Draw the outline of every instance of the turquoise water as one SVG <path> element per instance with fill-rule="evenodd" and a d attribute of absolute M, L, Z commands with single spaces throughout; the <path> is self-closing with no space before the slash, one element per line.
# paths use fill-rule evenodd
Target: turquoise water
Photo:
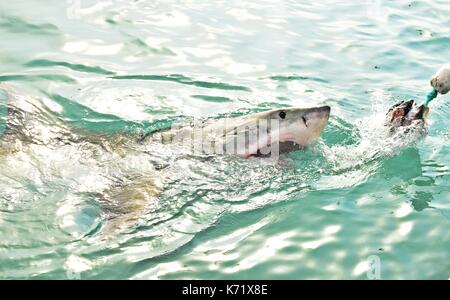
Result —
<path fill-rule="evenodd" d="M 134 136 L 195 118 L 216 118 L 287 106 L 331 105 L 333 113 L 320 141 L 303 151 L 297 151 L 283 158 L 290 166 L 282 168 L 269 162 L 228 157 L 190 157 L 177 148 L 142 144 L 126 148 L 122 154 L 85 142 L 54 145 L 32 142 L 30 146 L 0 157 L 0 278 L 73 279 L 368 279 L 374 266 L 382 279 L 446 279 L 450 277 L 450 249 L 449 96 L 439 96 L 431 105 L 429 135 L 423 140 L 386 140 L 380 132 L 383 112 L 398 100 L 423 99 L 430 89 L 429 78 L 443 64 L 450 61 L 450 7 L 446 1 L 363 1 L 351 4 L 343 1 L 322 1 L 311 4 L 306 1 L 78 1 L 3 1 L 0 5 L 0 80 L 16 88 L 21 104 L 33 104 L 40 109 L 29 122 L 29 131 L 51 136 L 72 128 L 91 134 Z M 109 203 L 102 196 L 105 190 L 129 188 L 126 200 L 135 200 L 132 191 L 146 193 L 145 175 L 164 179 L 164 189 L 157 199 L 150 196 L 137 224 L 115 233 L 104 232 L 114 214 L 120 215 L 121 203 Z"/>

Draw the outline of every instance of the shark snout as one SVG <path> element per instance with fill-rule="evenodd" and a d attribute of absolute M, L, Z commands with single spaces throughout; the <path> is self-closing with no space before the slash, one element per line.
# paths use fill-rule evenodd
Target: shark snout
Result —
<path fill-rule="evenodd" d="M 330 106 L 323 106 L 319 107 L 310 108 L 304 111 L 301 117 L 301 121 L 298 128 L 299 132 L 294 135 L 297 137 L 296 142 L 299 144 L 304 145 L 308 144 L 319 137 L 326 126 L 329 118 L 331 109 Z"/>
<path fill-rule="evenodd" d="M 328 120 L 330 115 L 331 109 L 331 107 L 329 106 L 323 106 L 319 108 L 319 113 L 321 114 L 322 118 L 326 118 Z"/>
<path fill-rule="evenodd" d="M 315 123 L 319 122 L 324 125 L 325 125 L 329 118 L 331 109 L 330 106 L 321 106 L 323 107 L 318 107 L 309 109 L 305 114 L 304 117 L 305 118 L 307 122 L 306 123 L 307 127 L 309 124 L 307 123 Z"/>

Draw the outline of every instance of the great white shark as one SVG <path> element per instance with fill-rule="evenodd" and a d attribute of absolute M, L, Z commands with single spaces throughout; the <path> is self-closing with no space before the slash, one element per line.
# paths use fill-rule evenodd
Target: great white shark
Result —
<path fill-rule="evenodd" d="M 19 155 L 25 153 L 35 160 L 42 159 L 53 160 L 52 155 L 60 148 L 69 149 L 67 156 L 71 155 L 70 149 L 77 149 L 73 152 L 79 157 L 81 151 L 92 158 L 99 157 L 106 153 L 111 156 L 124 157 L 138 144 L 158 143 L 186 146 L 195 153 L 214 155 L 236 155 L 244 158 L 259 157 L 273 157 L 299 149 L 308 145 L 319 138 L 327 123 L 330 115 L 330 106 L 306 108 L 284 107 L 237 117 L 212 120 L 199 124 L 191 124 L 155 132 L 139 138 L 128 135 L 90 133 L 71 126 L 51 110 L 44 101 L 20 94 L 10 86 L 0 85 L 0 109 L 4 112 L 1 116 L 0 157 Z M 163 172 L 155 168 L 151 174 L 132 174 L 122 181 L 99 192 L 92 193 L 107 213 L 108 217 L 101 232 L 113 232 L 128 228 L 137 222 L 146 206 L 153 201 L 158 201 L 159 196 L 164 187 Z M 73 158 L 73 166 L 75 169 L 80 162 Z"/>
<path fill-rule="evenodd" d="M 245 158 L 254 157 L 276 157 L 280 154 L 284 154 L 306 146 L 316 140 L 324 129 L 330 116 L 330 106 L 325 106 L 310 108 L 299 108 L 291 107 L 275 109 L 233 118 L 225 118 L 202 124 L 185 126 L 155 133 L 146 138 L 146 142 L 155 142 L 185 144 L 197 153 L 210 154 L 227 154 L 237 155 Z"/>

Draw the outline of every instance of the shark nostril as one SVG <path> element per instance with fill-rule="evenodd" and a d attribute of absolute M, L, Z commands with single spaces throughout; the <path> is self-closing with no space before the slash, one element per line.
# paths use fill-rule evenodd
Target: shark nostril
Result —
<path fill-rule="evenodd" d="M 306 118 L 303 116 L 302 115 L 302 119 L 305 126 L 308 127 Z"/>

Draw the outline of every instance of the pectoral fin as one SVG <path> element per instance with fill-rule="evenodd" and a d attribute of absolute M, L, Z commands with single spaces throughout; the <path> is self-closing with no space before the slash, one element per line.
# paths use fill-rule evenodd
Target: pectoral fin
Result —
<path fill-rule="evenodd" d="M 102 229 L 102 233 L 107 235 L 128 229 L 135 225 L 143 214 L 148 206 L 158 201 L 158 197 L 162 190 L 162 183 L 160 179 L 154 176 L 143 175 L 141 176 L 135 177 L 120 185 L 112 188 L 106 191 L 99 197 L 99 201 L 102 205 L 107 217 L 105 224 Z"/>

